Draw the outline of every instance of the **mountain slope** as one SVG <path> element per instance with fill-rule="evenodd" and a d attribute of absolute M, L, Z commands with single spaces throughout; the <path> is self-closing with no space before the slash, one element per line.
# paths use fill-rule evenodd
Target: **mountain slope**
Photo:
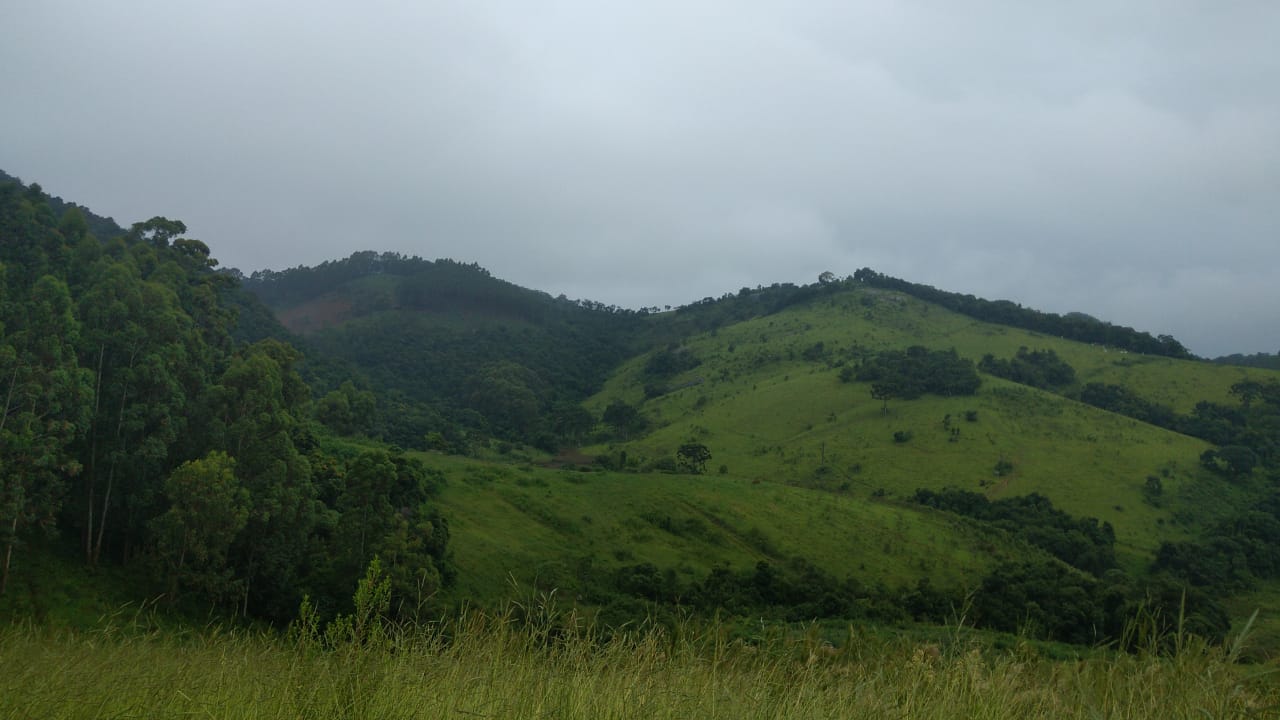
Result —
<path fill-rule="evenodd" d="M 611 369 L 635 351 L 626 332 L 635 322 L 637 313 L 549 296 L 496 279 L 480 267 L 447 260 L 429 261 L 392 254 L 356 253 L 345 260 L 275 273 L 255 273 L 245 285 L 271 307 L 283 324 L 305 337 L 305 344 L 327 357 L 340 359 L 359 369 L 378 392 L 381 409 L 381 433 L 369 432 L 405 446 L 422 447 L 427 433 L 450 437 L 450 445 L 459 450 L 474 438 L 496 437 L 535 443 L 550 450 L 585 430 L 575 404 L 598 388 Z"/>
<path fill-rule="evenodd" d="M 621 401 L 637 408 L 650 427 L 646 435 L 616 436 L 583 451 L 620 458 L 637 467 L 672 467 L 683 444 L 704 444 L 712 456 L 708 468 L 756 481 L 824 491 L 853 503 L 893 501 L 909 504 L 918 489 L 960 488 L 996 500 L 1038 493 L 1075 516 L 1096 518 L 1114 530 L 1119 565 L 1134 578 L 1152 577 L 1152 565 L 1170 543 L 1194 547 L 1250 513 L 1273 492 L 1266 470 L 1233 479 L 1206 468 L 1203 458 L 1212 443 L 1079 402 L 1074 397 L 1091 382 L 1113 385 L 1182 414 L 1199 412 L 1204 403 L 1238 406 L 1232 387 L 1245 379 L 1264 385 L 1280 381 L 1280 373 L 1132 353 L 978 321 L 899 293 L 854 285 L 779 312 L 689 337 L 682 345 L 629 360 L 587 404 L 598 415 Z M 1021 348 L 1051 350 L 1075 369 L 1075 382 L 1051 392 L 983 374 L 980 390 L 969 396 L 924 395 L 916 399 L 874 398 L 873 383 L 852 380 L 853 371 L 883 352 L 915 346 L 957 352 L 960 358 L 1011 357 Z M 679 356 L 684 369 L 655 381 L 655 357 L 664 352 Z M 1252 596 L 1265 603 L 1274 581 L 1258 576 Z M 1277 626 L 1272 607 L 1264 623 L 1271 633 Z"/>

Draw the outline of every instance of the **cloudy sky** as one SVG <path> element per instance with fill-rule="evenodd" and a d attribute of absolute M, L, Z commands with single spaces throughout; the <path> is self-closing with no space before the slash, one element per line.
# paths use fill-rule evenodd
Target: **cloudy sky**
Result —
<path fill-rule="evenodd" d="M 771 282 L 811 282 L 825 269 L 845 276 L 864 266 L 911 280 L 1059 312 L 1078 310 L 1155 333 L 1171 333 L 1201 355 L 1280 350 L 1280 2 L 1149 0 L 1030 3 L 1017 0 L 788 2 L 756 0 L 441 0 L 352 2 L 39 0 L 0 8 L 0 168 L 126 224 L 158 214 L 183 220 L 223 263 L 246 271 L 314 264 L 365 248 L 478 262 L 503 278 L 537 289 L 632 307 L 675 304 Z"/>

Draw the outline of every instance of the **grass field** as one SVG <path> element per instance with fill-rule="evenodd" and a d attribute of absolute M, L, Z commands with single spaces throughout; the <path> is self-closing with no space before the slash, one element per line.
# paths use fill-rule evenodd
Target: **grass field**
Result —
<path fill-rule="evenodd" d="M 151 633 L 113 625 L 89 632 L 51 631 L 15 626 L 0 631 L 0 717 L 56 719 L 117 717 L 306 718 L 554 718 L 599 720 L 613 718 L 910 718 L 914 719 L 1155 718 L 1273 718 L 1280 710 L 1280 688 L 1263 669 L 1234 664 L 1234 649 L 1206 647 L 1191 639 L 1174 655 L 1094 653 L 1072 661 L 1049 660 L 1028 644 L 997 651 L 959 630 L 940 644 L 873 635 L 851 628 L 839 645 L 826 644 L 811 634 L 778 634 L 748 642 L 732 641 L 720 626 L 639 629 L 605 638 L 575 624 L 573 618 L 528 607 L 532 622 L 515 624 L 512 616 L 468 616 L 452 623 L 385 637 L 381 642 L 322 644 L 244 632 Z"/>
<path fill-rule="evenodd" d="M 508 596 L 512 580 L 546 589 L 557 588 L 571 597 L 583 566 L 598 569 L 643 562 L 677 570 L 684 582 L 701 579 L 719 561 L 743 569 L 759 561 L 802 556 L 840 578 L 850 575 L 897 585 L 928 577 L 938 587 L 961 588 L 1001 558 L 1039 552 L 955 517 L 889 502 L 750 480 L 739 476 L 702 476 L 574 471 L 487 463 L 427 455 L 425 460 L 444 470 L 450 479 L 438 501 L 449 520 L 460 583 L 452 593 L 462 598 L 499 598 Z"/>

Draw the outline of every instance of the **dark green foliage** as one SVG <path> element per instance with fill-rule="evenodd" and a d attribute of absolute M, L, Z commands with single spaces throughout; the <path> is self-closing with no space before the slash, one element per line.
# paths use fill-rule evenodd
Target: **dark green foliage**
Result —
<path fill-rule="evenodd" d="M 893 441 L 896 443 L 902 444 L 910 441 L 913 436 L 912 430 L 900 430 L 893 433 Z"/>
<path fill-rule="evenodd" d="M 677 584 L 674 573 L 669 570 L 665 573 L 652 563 L 643 563 L 619 568 L 615 573 L 614 582 L 619 592 L 653 601 L 673 601 L 677 595 Z"/>
<path fill-rule="evenodd" d="M 677 460 L 682 468 L 694 474 L 701 474 L 705 471 L 707 462 L 712 458 L 711 451 L 703 444 L 692 440 L 681 445 L 676 454 Z"/>
<path fill-rule="evenodd" d="M 578 404 L 566 401 L 562 401 L 554 405 L 551 411 L 552 429 L 558 437 L 575 444 L 583 440 L 597 424 L 597 420 L 590 411 Z"/>
<path fill-rule="evenodd" d="M 1109 523 L 1100 523 L 1094 518 L 1076 518 L 1054 507 L 1047 497 L 1034 493 L 1029 495 L 990 501 L 982 494 L 956 489 L 937 491 L 919 489 L 913 498 L 916 503 L 977 519 L 1003 529 L 1050 553 L 1067 564 L 1097 575 L 1116 566 L 1114 551 L 1115 535 Z"/>
<path fill-rule="evenodd" d="M 1191 353 L 1175 339 L 1167 335 L 1153 337 L 1148 333 L 1099 321 L 1086 315 L 1074 313 L 1065 316 L 1033 310 L 1012 302 L 1003 300 L 992 301 L 969 295 L 947 292 L 925 285 L 913 283 L 878 273 L 868 268 L 857 270 L 853 277 L 855 281 L 866 286 L 896 290 L 983 321 L 1011 326 L 1085 342 L 1097 343 L 1142 353 L 1180 358 L 1192 358 Z"/>
<path fill-rule="evenodd" d="M 162 495 L 168 508 L 150 522 L 155 537 L 156 555 L 169 579 L 170 600 L 179 597 L 181 592 L 197 592 L 216 602 L 231 601 L 243 592 L 243 582 L 228 563 L 228 555 L 232 544 L 248 522 L 250 497 L 235 474 L 235 461 L 223 451 L 213 451 L 203 458 L 185 463 L 174 470 L 164 482 Z"/>
<path fill-rule="evenodd" d="M 78 367 L 74 347 L 80 332 L 66 284 L 49 275 L 38 278 L 25 302 L 8 301 L 6 265 L 0 264 L 0 554 L 0 594 L 4 594 L 14 551 L 52 530 L 68 488 L 68 479 L 83 469 L 72 445 L 86 429 L 90 418 L 92 395 L 89 373 Z"/>
<path fill-rule="evenodd" d="M 873 383 L 873 397 L 880 399 L 897 398 L 909 400 L 917 398 L 926 393 L 948 396 L 971 395 L 977 390 L 981 382 L 971 361 L 960 357 L 955 350 L 935 351 L 919 346 L 911 346 L 904 351 L 894 350 L 883 351 L 863 362 L 854 373 L 854 380 Z"/>
<path fill-rule="evenodd" d="M 336 608 L 350 596 L 350 583 L 376 554 L 381 555 L 394 592 L 408 608 L 452 578 L 447 524 L 427 502 L 444 480 L 415 461 L 386 453 L 341 460 L 319 449 L 312 412 L 342 432 L 366 432 L 377 425 L 374 395 L 340 379 L 313 412 L 310 390 L 297 370 L 302 358 L 273 321 L 259 313 L 246 339 L 236 314 L 256 306 L 237 290 L 237 274 L 219 272 L 206 244 L 186 236 L 182 222 L 156 217 L 126 232 L 71 205 L 59 215 L 39 188 L 0 183 L 0 478 L 0 593 L 10 565 L 23 562 L 25 545 L 74 539 L 89 565 L 119 564 L 133 567 L 144 580 L 137 592 L 206 612 L 212 606 L 272 620 L 290 619 L 307 586 Z"/>
<path fill-rule="evenodd" d="M 532 443 L 552 449 L 558 444 L 580 441 L 584 433 L 579 426 L 564 427 L 568 435 L 555 435 L 560 406 L 575 405 L 597 389 L 610 370 L 640 347 L 639 323 L 644 314 L 591 302 L 555 298 L 496 279 L 479 266 L 447 260 L 431 261 L 389 253 L 364 252 L 316 267 L 254 273 L 245 285 L 273 308 L 289 308 L 336 291 L 350 293 L 339 297 L 352 304 L 353 320 L 309 334 L 305 343 L 327 358 L 336 358 L 359 370 L 379 396 L 378 426 L 373 434 L 406 446 L 419 446 L 425 434 L 458 424 L 476 433 Z M 684 352 L 669 352 L 660 359 L 672 362 L 674 371 L 697 359 Z M 381 292 L 359 294 L 351 283 L 375 279 Z M 338 388 L 340 378 L 316 378 L 319 387 Z"/>
<path fill-rule="evenodd" d="M 647 423 L 637 408 L 621 400 L 616 400 L 607 406 L 602 415 L 602 421 L 614 428 L 619 437 L 626 439 L 629 435 L 643 430 Z"/>
<path fill-rule="evenodd" d="M 1162 498 L 1164 489 L 1162 479 L 1154 475 L 1147 477 L 1143 486 L 1143 492 L 1144 500 L 1149 504 L 1156 507 L 1160 507 L 1162 503 Z"/>
<path fill-rule="evenodd" d="M 828 353 L 823 342 L 819 341 L 804 350 L 801 354 L 802 359 L 809 362 L 822 362 L 826 360 Z"/>
<path fill-rule="evenodd" d="M 1235 354 L 1213 358 L 1213 363 L 1280 370 L 1280 351 L 1274 354 L 1260 353 L 1249 355 Z"/>
<path fill-rule="evenodd" d="M 676 347 L 660 350 L 651 355 L 644 365 L 644 373 L 648 376 L 657 380 L 666 380 L 680 373 L 698 366 L 701 362 L 689 349 Z"/>
<path fill-rule="evenodd" d="M 1241 479 L 1247 477 L 1258 463 L 1258 456 L 1248 447 L 1230 445 L 1207 450 L 1200 457 L 1201 465 L 1232 479 Z"/>
<path fill-rule="evenodd" d="M 353 435 L 358 433 L 369 434 L 376 421 L 376 399 L 372 391 L 358 391 L 351 381 L 344 381 L 337 390 L 331 391 L 315 404 L 316 419 L 340 434 Z"/>
<path fill-rule="evenodd" d="M 1094 644 L 1104 639 L 1102 633 L 1106 618 L 1095 598 L 1097 581 L 1061 564 L 1020 562 L 1002 564 L 985 577 L 973 600 L 974 619 L 979 625 L 1009 632 L 1026 631 L 1032 636 L 1080 644 Z"/>
<path fill-rule="evenodd" d="M 1185 580 L 1196 586 L 1213 588 L 1224 591 L 1237 591 L 1249 588 L 1253 582 L 1241 544 L 1235 539 L 1225 536 L 1214 536 L 1203 542 L 1162 542 L 1157 552 L 1154 567 Z"/>
<path fill-rule="evenodd" d="M 1133 392 L 1121 386 L 1112 384 L 1090 383 L 1080 390 L 1079 401 L 1106 410 L 1131 417 L 1161 427 L 1172 427 L 1174 420 L 1174 414 L 1171 408 L 1144 400 Z"/>
<path fill-rule="evenodd" d="M 1227 518 L 1209 529 L 1202 540 L 1161 543 L 1153 568 L 1166 572 L 1196 586 L 1219 592 L 1232 592 L 1252 587 L 1258 579 L 1280 578 L 1280 493 L 1274 493 L 1250 509 Z"/>
<path fill-rule="evenodd" d="M 996 359 L 991 353 L 984 356 L 978 365 L 978 370 L 1015 382 L 1052 391 L 1075 383 L 1075 370 L 1067 363 L 1059 358 L 1052 349 L 1031 351 L 1022 346 L 1011 360 Z"/>

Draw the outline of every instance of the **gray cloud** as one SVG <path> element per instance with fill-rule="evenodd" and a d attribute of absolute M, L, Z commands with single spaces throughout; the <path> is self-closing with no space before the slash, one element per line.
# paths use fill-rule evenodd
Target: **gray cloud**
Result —
<path fill-rule="evenodd" d="M 878 3 L 668 2 L 205 3 L 155 2 L 89 3 L 55 0 L 10 8 L 0 29 L 1 167 L 126 223 L 158 214 L 181 218 L 225 263 L 247 270 L 315 263 L 366 248 L 478 261 L 503 278 L 543 290 L 630 306 L 675 304 L 775 281 L 808 282 L 826 268 L 843 275 L 863 266 L 956 291 L 1007 298 L 1050 311 L 1078 310 L 1157 333 L 1172 333 L 1201 354 L 1280 350 L 1280 284 L 1267 276 L 1280 260 L 1280 55 L 1272 47 L 1280 6 L 1269 2 L 1085 2 L 1055 7 L 1003 1 Z"/>

